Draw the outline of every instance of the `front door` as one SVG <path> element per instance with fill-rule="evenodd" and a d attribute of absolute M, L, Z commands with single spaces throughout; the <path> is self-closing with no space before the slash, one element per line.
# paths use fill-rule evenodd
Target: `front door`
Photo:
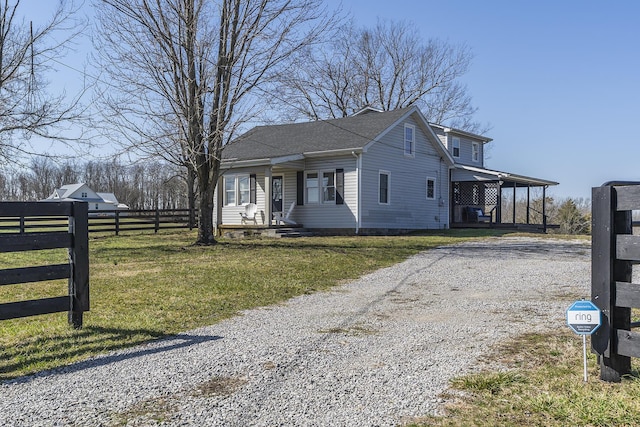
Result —
<path fill-rule="evenodd" d="M 283 176 L 272 176 L 272 212 L 283 212 Z"/>

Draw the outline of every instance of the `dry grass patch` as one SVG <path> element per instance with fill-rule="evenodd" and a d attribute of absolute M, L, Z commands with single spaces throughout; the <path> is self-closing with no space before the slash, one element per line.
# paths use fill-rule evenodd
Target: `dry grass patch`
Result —
<path fill-rule="evenodd" d="M 248 380 L 246 377 L 215 377 L 197 386 L 193 395 L 205 397 L 214 396 L 227 396 L 232 394 L 242 387 Z"/>
<path fill-rule="evenodd" d="M 445 408 L 445 415 L 440 417 L 426 417 L 413 425 L 428 426 L 568 426 L 640 425 L 640 402 L 637 398 L 640 392 L 640 381 L 636 375 L 628 377 L 620 385 L 601 382 L 595 356 L 590 354 L 588 363 L 589 381 L 583 382 L 582 359 L 582 339 L 567 330 L 548 334 L 530 334 L 524 335 L 497 348 L 490 361 L 496 369 L 454 379 L 451 383 L 452 389 L 443 397 L 449 401 Z"/>

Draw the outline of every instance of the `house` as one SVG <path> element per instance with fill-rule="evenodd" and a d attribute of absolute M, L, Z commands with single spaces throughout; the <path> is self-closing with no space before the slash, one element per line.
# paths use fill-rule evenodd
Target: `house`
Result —
<path fill-rule="evenodd" d="M 227 227 L 242 226 L 242 216 L 248 204 L 255 204 L 259 213 L 256 223 L 266 228 L 273 225 L 274 214 L 284 212 L 293 204 L 290 220 L 307 228 L 332 232 L 364 234 L 398 233 L 412 230 L 441 229 L 470 222 L 468 216 L 462 216 L 466 208 L 473 207 L 490 213 L 493 223 L 500 222 L 500 211 L 497 207 L 503 186 L 550 186 L 555 182 L 484 169 L 484 145 L 492 139 L 429 123 L 416 106 L 382 112 L 367 108 L 350 117 L 312 122 L 255 127 L 226 146 L 221 163 L 221 176 L 216 188 L 214 219 L 219 230 Z"/>
<path fill-rule="evenodd" d="M 99 211 L 125 210 L 130 208 L 127 205 L 119 202 L 113 193 L 99 193 L 94 191 L 83 183 L 78 183 L 63 186 L 55 190 L 45 201 L 81 201 L 88 202 L 88 206 L 89 212 Z"/>

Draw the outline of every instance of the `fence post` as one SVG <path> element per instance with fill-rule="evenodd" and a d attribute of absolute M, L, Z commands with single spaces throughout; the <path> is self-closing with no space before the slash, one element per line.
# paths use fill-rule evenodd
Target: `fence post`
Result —
<path fill-rule="evenodd" d="M 620 382 L 622 376 L 630 372 L 631 368 L 631 358 L 617 354 L 617 329 L 630 330 L 630 308 L 616 307 L 615 281 L 631 282 L 632 264 L 627 261 L 620 261 L 616 259 L 616 234 L 632 234 L 631 211 L 617 211 L 617 200 L 615 187 L 608 185 L 592 188 L 592 300 L 602 312 L 602 326 L 591 336 L 592 348 L 599 356 L 602 380 L 612 382 Z"/>
<path fill-rule="evenodd" d="M 119 235 L 120 227 L 120 217 L 119 212 L 117 209 L 115 212 L 115 235 L 117 236 Z"/>
<path fill-rule="evenodd" d="M 85 202 L 73 202 L 73 214 L 69 219 L 69 223 L 70 231 L 73 236 L 73 245 L 69 250 L 69 254 L 71 266 L 71 276 L 69 280 L 70 309 L 68 316 L 69 323 L 76 329 L 81 328 L 83 323 L 83 312 L 89 310 L 89 260 L 88 247 L 89 243 L 88 236 L 88 204 Z"/>
<path fill-rule="evenodd" d="M 157 208 L 156 207 L 155 214 L 155 233 L 157 233 L 159 231 L 160 221 L 159 209 Z"/>

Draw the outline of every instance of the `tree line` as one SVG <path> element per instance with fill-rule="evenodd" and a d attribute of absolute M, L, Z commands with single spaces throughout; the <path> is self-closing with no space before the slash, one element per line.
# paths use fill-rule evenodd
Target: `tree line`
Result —
<path fill-rule="evenodd" d="M 185 177 L 190 206 L 200 210 L 198 244 L 213 244 L 213 196 L 224 145 L 253 124 L 342 117 L 367 106 L 389 110 L 417 104 L 429 120 L 477 132 L 478 126 L 473 117 L 476 110 L 460 78 L 468 71 L 473 53 L 468 47 L 422 37 L 412 23 L 383 21 L 370 28 L 358 26 L 341 8 L 333 9 L 321 0 L 103 0 L 89 3 L 78 0 L 60 0 L 47 21 L 27 26 L 19 0 L 0 2 L 0 27 L 5 28 L 0 40 L 0 164 L 13 163 L 17 157 L 44 155 L 35 141 L 43 138 L 76 151 L 80 143 L 87 147 L 105 140 L 127 154 L 169 163 Z M 80 37 L 91 36 L 90 64 L 82 79 L 86 83 L 76 96 L 52 93 L 47 79 Z M 115 193 L 133 206 L 172 203 L 170 195 L 146 195 L 148 186 L 131 184 L 132 190 L 120 190 L 129 184 L 109 182 Z M 27 185 L 28 172 L 10 177 L 7 190 L 27 200 L 43 196 L 56 185 L 48 181 Z M 90 184 L 93 174 L 83 170 L 81 179 Z M 125 172 L 110 174 L 135 176 L 138 165 Z M 83 8 L 92 8 L 91 18 L 84 18 Z M 55 173 L 71 173 L 77 168 L 62 169 Z"/>
<path fill-rule="evenodd" d="M 557 230 L 551 230 L 563 234 L 569 234 L 573 235 L 582 234 L 590 234 L 591 230 L 591 200 L 587 198 L 561 198 L 557 199 L 547 196 L 546 199 L 545 213 L 547 217 L 547 224 L 560 226 Z M 538 195 L 538 197 L 533 197 L 529 203 L 529 221 L 534 224 L 543 224 L 542 205 L 542 197 Z M 518 197 L 515 202 L 515 223 L 527 223 L 527 201 L 525 197 Z M 502 198 L 502 218 L 504 223 L 514 222 L 513 213 L 514 211 L 513 200 L 509 197 Z"/>
<path fill-rule="evenodd" d="M 130 165 L 126 165 L 116 160 L 79 162 L 70 160 L 60 163 L 46 157 L 34 157 L 28 167 L 20 170 L 8 169 L 0 171 L 0 200 L 9 201 L 33 201 L 45 199 L 52 194 L 54 190 L 68 184 L 85 183 L 94 191 L 114 193 L 119 201 L 126 204 L 132 209 L 185 209 L 189 207 L 189 193 L 184 170 L 170 163 L 159 161 L 148 161 Z M 546 196 L 546 206 L 547 224 L 559 225 L 558 232 L 564 234 L 589 234 L 591 229 L 591 199 L 579 198 L 556 199 Z M 529 219 L 531 223 L 542 223 L 542 198 L 537 195 L 530 200 Z M 515 214 L 517 223 L 527 223 L 527 199 L 519 196 L 516 200 Z M 502 200 L 503 223 L 513 221 L 513 199 L 505 196 Z"/>
<path fill-rule="evenodd" d="M 68 184 L 85 183 L 94 191 L 114 193 L 119 202 L 127 204 L 131 209 L 184 209 L 188 207 L 187 189 L 183 171 L 170 164 L 159 161 L 148 161 L 127 166 L 115 160 L 79 162 L 69 160 L 62 163 L 57 163 L 47 157 L 36 157 L 31 162 L 29 167 L 19 170 L 7 169 L 0 172 L 0 200 L 9 201 L 35 201 L 44 199 L 50 196 L 54 190 Z"/>

